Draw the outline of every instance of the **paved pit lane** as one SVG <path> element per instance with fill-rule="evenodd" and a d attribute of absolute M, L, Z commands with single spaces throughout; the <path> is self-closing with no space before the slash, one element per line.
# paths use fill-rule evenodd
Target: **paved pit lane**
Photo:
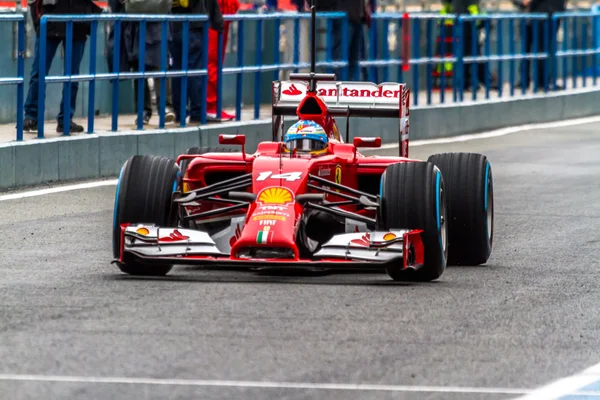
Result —
<path fill-rule="evenodd" d="M 122 275 L 110 262 L 114 185 L 0 202 L 0 398 L 157 399 L 313 399 L 511 399 L 528 393 L 533 389 L 578 372 L 600 361 L 598 276 L 600 271 L 600 124 L 525 131 L 497 138 L 411 148 L 411 156 L 421 158 L 438 151 L 474 151 L 486 153 L 491 161 L 495 180 L 495 245 L 489 264 L 478 267 L 450 267 L 438 282 L 422 284 L 393 283 L 385 274 L 269 275 L 230 271 L 205 271 L 179 267 L 164 279 L 139 279 Z M 379 151 L 393 155 L 397 149 Z"/>

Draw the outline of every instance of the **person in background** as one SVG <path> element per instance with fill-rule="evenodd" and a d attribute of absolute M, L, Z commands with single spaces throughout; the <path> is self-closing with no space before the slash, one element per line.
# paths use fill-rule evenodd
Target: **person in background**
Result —
<path fill-rule="evenodd" d="M 218 42 L 219 32 L 211 28 L 209 31 L 208 76 L 207 109 L 207 119 L 217 121 L 217 89 L 218 67 Z M 219 6 L 222 15 L 231 15 L 237 13 L 240 7 L 239 0 L 219 0 Z M 229 27 L 232 21 L 224 21 L 222 49 L 222 60 L 224 61 L 228 39 Z M 236 117 L 222 110 L 220 121 L 232 120 Z"/>
<path fill-rule="evenodd" d="M 202 52 L 209 49 L 203 49 L 203 31 L 205 22 L 197 21 L 189 23 L 188 65 L 182 66 L 182 31 L 183 24 L 179 22 L 172 23 L 172 40 L 170 44 L 170 49 L 173 60 L 173 70 L 202 70 Z M 210 28 L 218 32 L 223 32 L 224 22 L 217 0 L 173 0 L 172 14 L 199 14 L 208 16 Z M 190 124 L 199 124 L 201 120 L 201 106 L 204 101 L 201 94 L 201 76 L 188 77 L 187 98 L 190 102 L 189 117 Z M 180 122 L 183 107 L 187 108 L 187 104 L 181 104 L 181 78 L 172 78 L 172 100 L 177 122 Z"/>
<path fill-rule="evenodd" d="M 542 53 L 546 51 L 544 48 L 544 34 L 545 30 L 544 25 L 548 23 L 548 53 L 552 51 L 552 43 L 557 43 L 557 32 L 559 28 L 560 18 L 557 22 L 556 27 L 556 32 L 553 32 L 552 23 L 552 15 L 557 12 L 562 12 L 566 10 L 565 0 L 524 0 L 521 2 L 514 2 L 521 10 L 532 13 L 545 13 L 549 15 L 547 21 L 543 20 L 538 20 L 536 28 L 534 28 L 533 20 L 527 20 L 525 32 L 526 38 L 526 53 L 533 53 L 534 35 L 534 29 L 537 30 L 537 53 Z M 537 76 L 532 79 L 537 79 L 538 90 L 544 90 L 544 64 L 548 69 L 548 80 L 551 80 L 551 70 L 552 66 L 548 59 L 544 60 L 539 60 L 537 64 Z M 532 81 L 530 67 L 532 60 L 527 59 L 522 61 L 521 68 L 525 68 L 525 87 L 529 87 Z M 560 90 L 565 88 L 558 85 L 551 87 L 551 82 L 549 82 L 549 90 Z"/>
<path fill-rule="evenodd" d="M 114 22 L 110 22 L 105 52 L 107 59 L 108 69 L 110 73 L 139 70 L 139 21 L 121 21 L 121 27 L 119 67 L 118 71 L 113 71 L 114 33 Z M 145 72 L 160 70 L 161 52 L 160 48 L 161 36 L 161 24 L 146 22 Z M 148 80 L 144 79 L 144 104 L 143 125 L 149 124 L 152 115 L 152 101 L 150 88 Z M 125 7 L 121 0 L 108 0 L 110 13 L 125 14 Z M 165 118 L 166 122 L 173 122 L 175 117 L 167 92 L 167 95 Z M 154 90 L 157 101 L 157 115 L 160 102 L 160 78 L 154 78 Z M 139 81 L 134 79 L 134 101 L 137 114 Z"/>
<path fill-rule="evenodd" d="M 28 93 L 24 109 L 25 113 L 24 120 L 24 133 L 37 132 L 38 104 L 40 41 L 40 18 L 46 14 L 99 14 L 103 11 L 90 0 L 71 1 L 67 0 L 28 0 L 32 19 L 36 33 L 36 39 L 33 63 L 30 76 Z M 90 23 L 74 23 L 73 30 L 71 75 L 80 75 L 80 64 L 84 53 L 87 37 L 90 33 Z M 61 43 L 66 50 L 66 23 L 49 23 L 47 27 L 46 56 L 46 76 L 49 72 L 52 62 Z M 84 128 L 72 121 L 76 108 L 79 82 L 71 82 L 70 111 L 70 132 L 77 133 L 83 132 Z M 68 83 L 64 83 L 60 110 L 57 116 L 57 133 L 64 133 L 64 123 L 63 106 Z"/>
<path fill-rule="evenodd" d="M 342 19 L 332 19 L 332 54 L 333 60 L 341 60 L 341 50 L 342 34 L 347 34 L 349 73 L 349 80 L 360 80 L 359 67 L 359 60 L 361 45 L 363 38 L 363 23 L 370 27 L 371 17 L 371 11 L 364 0 L 319 0 L 316 4 L 316 12 L 345 12 L 348 16 L 348 32 L 342 32 Z M 301 0 L 294 0 L 299 12 L 304 11 L 304 5 L 300 5 Z M 305 5 L 310 9 L 312 0 L 304 0 Z"/>

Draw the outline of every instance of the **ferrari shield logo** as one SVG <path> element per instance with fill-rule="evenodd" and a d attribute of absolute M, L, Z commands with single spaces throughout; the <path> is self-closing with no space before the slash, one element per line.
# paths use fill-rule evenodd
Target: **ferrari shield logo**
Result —
<path fill-rule="evenodd" d="M 336 167 L 335 174 L 335 183 L 337 184 L 341 184 L 342 176 L 342 171 L 341 166 L 337 165 Z"/>

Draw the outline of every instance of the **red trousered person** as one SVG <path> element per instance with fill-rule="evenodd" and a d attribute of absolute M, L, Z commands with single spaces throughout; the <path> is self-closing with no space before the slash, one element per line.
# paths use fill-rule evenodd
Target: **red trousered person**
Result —
<path fill-rule="evenodd" d="M 218 32 L 210 28 L 209 30 L 208 74 L 207 103 L 207 118 L 213 120 L 217 118 L 217 85 L 218 63 Z M 240 5 L 238 0 L 219 0 L 219 4 L 222 15 L 234 14 L 239 10 Z M 222 55 L 224 60 L 228 38 L 229 28 L 231 21 L 225 21 L 224 23 Z M 236 117 L 222 110 L 221 116 L 221 120 L 232 120 Z"/>

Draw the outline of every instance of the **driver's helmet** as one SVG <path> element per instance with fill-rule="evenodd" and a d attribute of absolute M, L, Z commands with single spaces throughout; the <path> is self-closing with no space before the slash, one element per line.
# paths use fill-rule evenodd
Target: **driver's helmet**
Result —
<path fill-rule="evenodd" d="M 312 121 L 300 120 L 289 128 L 284 138 L 284 152 L 294 152 L 315 155 L 319 155 L 326 154 L 329 140 L 323 127 Z"/>

